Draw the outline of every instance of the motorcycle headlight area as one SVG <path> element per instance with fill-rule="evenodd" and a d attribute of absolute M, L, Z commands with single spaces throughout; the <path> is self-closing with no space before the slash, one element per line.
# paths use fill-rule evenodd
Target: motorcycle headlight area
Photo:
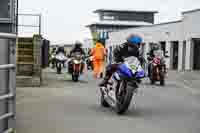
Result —
<path fill-rule="evenodd" d="M 72 61 L 76 64 L 77 64 L 81 63 L 77 60 Z"/>
<path fill-rule="evenodd" d="M 132 72 L 134 75 L 138 70 L 139 72 L 141 68 L 142 69 L 143 68 L 139 65 L 140 66 L 133 64 L 129 65 L 128 62 L 126 65 Z"/>
<path fill-rule="evenodd" d="M 57 59 L 62 61 L 68 59 L 63 55 L 57 55 L 56 58 Z"/>
<path fill-rule="evenodd" d="M 131 69 L 133 74 L 136 74 L 136 78 L 144 78 L 145 76 L 145 72 L 140 64 L 138 67 L 134 66 L 135 67 L 131 66 L 130 67 Z"/>

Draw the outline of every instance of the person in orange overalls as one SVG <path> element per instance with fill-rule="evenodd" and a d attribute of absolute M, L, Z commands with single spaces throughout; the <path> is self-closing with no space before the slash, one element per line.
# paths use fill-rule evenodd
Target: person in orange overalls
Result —
<path fill-rule="evenodd" d="M 106 50 L 101 42 L 102 41 L 97 41 L 96 45 L 95 46 L 91 51 L 91 55 L 94 57 L 93 64 L 94 68 L 93 73 L 94 71 L 94 78 L 99 78 L 99 76 L 103 73 L 104 67 L 104 62 L 106 54 Z"/>

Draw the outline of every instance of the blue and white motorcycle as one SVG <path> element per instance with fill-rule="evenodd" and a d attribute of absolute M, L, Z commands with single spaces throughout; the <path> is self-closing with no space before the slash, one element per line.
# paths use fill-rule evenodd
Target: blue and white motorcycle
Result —
<path fill-rule="evenodd" d="M 126 58 L 125 58 L 123 63 L 118 64 L 118 68 L 116 72 L 112 75 L 106 86 L 100 88 L 101 92 L 101 105 L 104 107 L 111 107 L 115 109 L 115 110 L 118 114 L 122 114 L 127 111 L 131 102 L 133 96 L 137 93 L 137 89 L 141 79 L 145 77 L 145 72 L 142 67 L 139 60 L 135 57 L 134 56 Z"/>

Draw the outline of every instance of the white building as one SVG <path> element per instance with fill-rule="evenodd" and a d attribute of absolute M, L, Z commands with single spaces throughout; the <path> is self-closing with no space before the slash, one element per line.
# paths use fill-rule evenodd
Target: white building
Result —
<path fill-rule="evenodd" d="M 98 14 L 99 18 L 99 20 L 90 24 L 85 27 L 88 27 L 90 30 L 95 44 L 96 40 L 101 39 L 102 43 L 105 44 L 105 42 L 108 38 L 110 32 L 119 31 L 123 29 L 127 29 L 137 27 L 143 26 L 150 25 L 154 24 L 154 15 L 158 12 L 156 11 L 141 11 L 129 10 L 111 9 L 97 9 L 99 10 L 95 10 L 94 13 Z"/>
<path fill-rule="evenodd" d="M 93 48 L 94 46 L 93 39 L 85 39 L 83 43 L 83 47 L 86 53 L 88 53 L 89 49 Z"/>
<path fill-rule="evenodd" d="M 167 67 L 170 69 L 178 69 L 179 71 L 184 70 L 200 70 L 200 9 L 195 9 L 197 10 L 186 11 L 188 12 L 183 12 L 182 15 L 183 15 L 182 20 L 172 22 L 157 24 L 135 28 L 133 28 L 116 32 L 110 33 L 109 38 L 106 42 L 106 46 L 109 50 L 109 52 L 112 52 L 113 47 L 124 42 L 127 36 L 133 33 L 140 35 L 144 40 L 144 53 L 148 52 L 152 43 L 160 43 L 162 47 L 165 51 L 168 51 L 168 56 L 169 54 L 170 58 L 166 59 Z M 143 55 L 146 57 L 146 54 Z M 110 56 L 112 56 L 111 53 Z"/>

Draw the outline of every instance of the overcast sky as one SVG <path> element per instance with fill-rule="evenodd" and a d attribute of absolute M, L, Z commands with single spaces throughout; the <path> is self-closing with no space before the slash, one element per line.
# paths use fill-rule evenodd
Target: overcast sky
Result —
<path fill-rule="evenodd" d="M 47 38 L 53 43 L 71 43 L 77 40 L 82 40 L 85 38 L 90 38 L 90 34 L 89 30 L 84 26 L 98 19 L 97 18 L 96 15 L 91 12 L 95 10 L 100 8 L 113 9 L 118 9 L 141 10 L 156 10 L 160 13 L 157 14 L 155 19 L 156 23 L 181 19 L 181 12 L 184 11 L 200 8 L 200 0 L 19 0 L 19 13 L 42 13 L 42 34 Z M 29 20 L 35 20 L 31 18 L 24 18 L 22 22 L 29 23 L 37 23 Z M 23 29 L 23 31 L 27 31 L 27 29 Z"/>

